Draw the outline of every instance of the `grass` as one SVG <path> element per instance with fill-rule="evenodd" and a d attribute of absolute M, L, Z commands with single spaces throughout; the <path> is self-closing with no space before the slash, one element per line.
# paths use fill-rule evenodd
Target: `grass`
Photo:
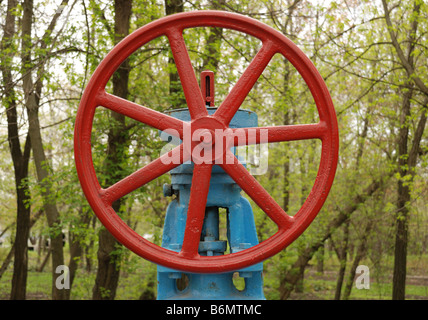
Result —
<path fill-rule="evenodd" d="M 51 298 L 52 274 L 48 271 L 39 272 L 32 270 L 28 271 L 27 290 L 27 300 L 46 300 Z M 119 285 L 116 296 L 116 300 L 137 300 L 142 292 L 144 284 L 141 280 L 142 279 L 141 275 L 143 270 L 140 270 L 133 275 L 126 274 L 121 276 Z M 72 287 L 71 296 L 71 300 L 92 300 L 92 291 L 95 279 L 95 272 L 89 273 L 83 270 L 80 270 L 76 277 Z M 0 281 L 0 300 L 4 300 L 8 299 L 11 290 L 12 270 L 8 269 L 5 273 Z"/>
<path fill-rule="evenodd" d="M 382 263 L 375 265 L 369 260 L 362 261 L 361 264 L 369 267 L 370 271 L 370 289 L 360 289 L 356 288 L 355 279 L 349 300 L 391 300 L 392 294 L 393 257 L 386 256 L 382 258 Z M 325 272 L 322 274 L 317 273 L 311 267 L 305 272 L 304 289 L 302 294 L 295 293 L 291 296 L 295 299 L 334 299 L 337 277 L 337 271 L 339 268 L 339 262 L 336 256 L 332 254 L 325 262 Z M 428 254 L 422 255 L 408 255 L 407 264 L 406 299 L 413 300 L 428 300 Z M 345 279 L 349 276 L 346 273 Z M 343 284 L 342 291 L 345 289 Z"/>
<path fill-rule="evenodd" d="M 304 289 L 303 293 L 299 294 L 295 293 L 292 295 L 292 299 L 303 299 L 330 300 L 334 299 L 336 284 L 336 280 L 327 279 L 323 279 L 323 276 L 319 275 L 311 278 L 305 278 Z M 392 295 L 392 283 L 380 283 L 372 282 L 369 289 L 357 289 L 354 282 L 350 297 L 350 300 L 390 300 Z M 428 300 L 428 286 L 420 285 L 406 285 L 406 299 L 411 300 Z"/>
<path fill-rule="evenodd" d="M 116 296 L 116 300 L 138 300 L 150 280 L 152 285 L 156 282 L 156 267 L 152 264 L 137 257 L 132 257 L 122 270 L 120 281 Z M 325 272 L 322 274 L 316 273 L 311 266 L 305 274 L 303 293 L 293 293 L 290 299 L 301 299 L 330 300 L 334 298 L 338 265 L 337 260 L 333 254 L 325 262 Z M 352 300 L 390 300 L 392 293 L 391 277 L 392 271 L 392 258 L 387 257 L 381 267 L 371 265 L 369 260 L 361 263 L 370 267 L 370 277 L 371 283 L 369 289 L 357 289 L 354 282 L 350 298 Z M 408 282 L 406 286 L 406 298 L 413 300 L 423 299 L 428 301 L 428 256 L 408 256 Z M 35 259 L 34 253 L 30 253 L 30 267 L 27 284 L 27 298 L 34 300 L 50 299 L 51 295 L 52 276 L 50 272 L 50 266 L 47 265 L 44 272 L 37 272 L 34 267 Z M 87 273 L 82 267 L 76 276 L 71 293 L 71 300 L 90 300 L 92 296 L 92 290 L 95 279 L 95 272 Z M 8 299 L 11 290 L 12 264 L 0 280 L 0 300 Z M 271 300 L 278 299 L 278 293 L 275 288 L 278 282 L 274 275 L 265 274 L 265 288 L 270 287 L 265 291 L 266 299 Z"/>
<path fill-rule="evenodd" d="M 315 275 L 305 277 L 303 293 L 293 293 L 291 299 L 318 300 L 329 300 L 333 299 L 336 285 L 335 279 L 327 279 L 332 277 L 330 276 Z M 51 293 L 51 276 L 50 272 L 42 272 L 30 271 L 28 275 L 27 298 L 33 300 L 43 300 L 50 299 Z M 391 283 L 382 283 L 372 282 L 369 289 L 357 289 L 354 284 L 351 294 L 350 300 L 391 300 L 392 287 Z M 143 289 L 143 284 L 141 280 L 141 271 L 134 274 L 129 274 L 121 277 L 120 284 L 117 293 L 116 300 L 137 300 Z M 71 300 L 90 300 L 92 296 L 92 289 L 96 274 L 80 271 L 76 278 L 73 288 Z M 428 286 L 424 285 L 415 285 L 411 284 L 406 286 L 406 297 L 410 300 L 428 300 Z M 10 270 L 5 273 L 0 281 L 0 300 L 8 299 L 11 287 L 12 272 Z"/>

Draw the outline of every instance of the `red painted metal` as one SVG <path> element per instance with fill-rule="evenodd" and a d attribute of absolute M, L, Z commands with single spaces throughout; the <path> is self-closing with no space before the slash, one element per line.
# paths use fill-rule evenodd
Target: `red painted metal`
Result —
<path fill-rule="evenodd" d="M 187 214 L 186 227 L 181 251 L 179 255 L 185 259 L 199 258 L 198 250 L 205 212 L 212 168 L 212 164 L 201 164 L 199 165 L 195 165 L 193 173 L 189 206 Z"/>
<path fill-rule="evenodd" d="M 75 155 L 76 167 L 82 188 L 93 210 L 104 225 L 122 244 L 142 257 L 155 263 L 183 271 L 201 273 L 216 273 L 227 272 L 243 268 L 265 260 L 288 246 L 306 229 L 316 216 L 324 203 L 333 182 L 338 159 L 338 129 L 335 111 L 328 89 L 316 68 L 302 51 L 283 34 L 266 25 L 251 18 L 232 13 L 216 11 L 195 11 L 168 16 L 143 26 L 120 42 L 105 58 L 94 72 L 82 97 L 77 114 L 75 126 Z M 228 129 L 229 123 L 249 92 L 274 55 L 278 53 L 290 61 L 304 79 L 313 96 L 319 115 L 319 123 L 313 124 L 257 128 L 268 130 L 268 142 L 275 142 L 308 139 L 318 139 L 322 141 L 322 150 L 319 170 L 312 189 L 306 201 L 294 216 L 289 216 L 225 146 L 222 154 L 223 162 L 221 166 L 235 181 L 278 226 L 278 231 L 268 239 L 253 247 L 236 253 L 219 256 L 200 256 L 197 251 L 202 227 L 211 174 L 212 164 L 201 163 L 195 165 L 185 232 L 182 250 L 178 253 L 158 246 L 143 238 L 122 221 L 112 208 L 113 202 L 190 159 L 192 150 L 201 142 L 195 141 L 188 149 L 181 144 L 167 154 L 106 189 L 101 188 L 92 163 L 91 144 L 91 133 L 94 114 L 97 107 L 102 106 L 147 124 L 160 130 L 174 129 L 182 140 L 189 124 L 153 110 L 106 93 L 105 86 L 119 65 L 138 48 L 152 40 L 164 35 L 168 38 L 181 81 L 191 117 L 191 132 L 201 129 L 213 132 L 217 129 L 227 130 L 229 135 L 239 129 Z M 186 48 L 182 33 L 184 29 L 205 26 L 233 29 L 254 36 L 262 41 L 262 47 L 213 116 L 208 116 L 205 99 L 206 93 L 202 94 Z M 257 133 L 257 140 L 244 142 L 248 144 L 261 142 Z M 232 140 L 235 145 L 242 144 L 238 139 Z M 243 129 L 248 137 L 248 128 Z"/>

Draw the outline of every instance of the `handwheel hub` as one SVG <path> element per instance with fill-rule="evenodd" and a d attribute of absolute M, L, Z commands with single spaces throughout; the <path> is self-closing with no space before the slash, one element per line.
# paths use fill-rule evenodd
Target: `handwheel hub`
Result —
<path fill-rule="evenodd" d="M 190 130 L 190 138 L 188 134 L 184 133 L 184 145 L 186 149 L 192 156 L 192 161 L 199 164 L 202 163 L 214 163 L 223 158 L 227 149 L 227 136 L 229 132 L 227 127 L 220 121 L 215 118 L 215 116 L 205 116 L 191 121 Z"/>

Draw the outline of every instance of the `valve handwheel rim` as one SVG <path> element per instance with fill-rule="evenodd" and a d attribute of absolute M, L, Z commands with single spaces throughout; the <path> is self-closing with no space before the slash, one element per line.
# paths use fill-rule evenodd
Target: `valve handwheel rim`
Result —
<path fill-rule="evenodd" d="M 263 23 L 242 15 L 228 12 L 207 10 L 180 13 L 162 18 L 144 26 L 129 35 L 113 48 L 97 67 L 84 92 L 76 115 L 74 144 L 76 168 L 83 192 L 98 218 L 120 243 L 140 256 L 157 264 L 186 272 L 205 273 L 223 273 L 241 269 L 266 260 L 289 245 L 309 226 L 320 210 L 331 188 L 337 167 L 339 138 L 336 114 L 327 86 L 316 68 L 305 54 L 283 34 Z M 199 124 L 198 127 L 212 131 L 220 127 L 233 133 L 233 129 L 229 129 L 229 123 L 252 88 L 275 54 L 281 54 L 290 61 L 305 81 L 314 99 L 319 115 L 319 123 L 258 128 L 255 130 L 268 129 L 268 143 L 275 142 L 314 139 L 321 139 L 322 147 L 319 170 L 310 194 L 295 216 L 289 216 L 228 149 L 224 149 L 222 167 L 231 177 L 278 226 L 278 231 L 270 237 L 257 245 L 239 252 L 210 257 L 198 255 L 198 246 L 204 217 L 212 164 L 203 163 L 195 164 L 192 181 L 190 200 L 182 249 L 178 252 L 163 248 L 145 239 L 126 224 L 112 208 L 113 202 L 162 175 L 190 159 L 182 143 L 173 150 L 109 187 L 102 188 L 97 178 L 92 160 L 91 133 L 96 108 L 100 106 L 120 113 L 160 130 L 175 129 L 182 139 L 185 127 L 189 124 L 167 115 L 107 93 L 104 88 L 112 75 L 126 58 L 143 45 L 160 36 L 166 36 L 169 41 L 191 117 L 191 123 Z M 183 30 L 197 27 L 219 27 L 243 32 L 262 40 L 261 48 L 213 116 L 209 116 L 184 42 Z M 179 157 L 167 164 L 164 157 Z"/>

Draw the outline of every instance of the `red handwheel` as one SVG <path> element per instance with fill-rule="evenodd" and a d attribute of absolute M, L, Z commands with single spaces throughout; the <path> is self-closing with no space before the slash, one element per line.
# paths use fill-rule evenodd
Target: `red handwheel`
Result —
<path fill-rule="evenodd" d="M 96 69 L 85 90 L 77 112 L 74 141 L 76 168 L 86 198 L 99 219 L 118 241 L 140 256 L 157 264 L 186 272 L 205 273 L 217 273 L 233 271 L 258 263 L 274 255 L 292 243 L 310 224 L 316 216 L 324 203 L 332 185 L 338 160 L 338 129 L 335 111 L 328 89 L 316 68 L 302 51 L 284 35 L 270 27 L 249 17 L 221 11 L 194 11 L 167 16 L 144 26 L 131 34 L 114 47 Z M 258 131 L 255 137 L 260 137 L 260 130 L 268 130 L 268 142 L 277 142 L 310 139 L 319 139 L 323 143 L 319 170 L 310 194 L 298 212 L 293 216 L 288 215 L 230 151 L 230 145 L 225 145 L 220 155 L 216 154 L 212 162 L 195 161 L 185 233 L 181 251 L 177 252 L 160 247 L 145 239 L 129 227 L 113 210 L 112 205 L 115 201 L 192 158 L 192 150 L 202 143 L 214 145 L 216 141 L 212 133 L 219 129 L 231 135 L 238 129 L 229 128 L 229 123 L 273 56 L 278 53 L 290 61 L 305 81 L 314 99 L 319 115 L 319 123 L 309 124 L 251 128 Z M 182 141 L 185 130 L 201 130 L 201 140 L 193 142 L 189 149 L 182 143 L 171 151 L 111 186 L 102 189 L 97 178 L 92 161 L 91 144 L 91 133 L 96 107 L 104 107 L 120 113 L 160 130 L 175 129 Z M 278 231 L 268 239 L 255 246 L 239 252 L 217 256 L 199 256 L 198 249 L 205 211 L 213 161 L 223 160 L 221 166 L 242 189 L 277 225 Z M 160 36 L 166 36 L 169 41 L 191 117 L 190 124 L 108 93 L 105 88 L 109 79 L 124 60 L 141 46 Z M 216 27 L 236 30 L 258 38 L 262 43 L 261 48 L 225 99 L 213 115 L 209 116 L 183 37 L 183 30 L 197 27 Z M 260 139 L 253 141 L 247 139 L 246 144 L 261 143 Z M 243 143 L 237 139 L 230 139 L 234 145 Z M 245 133 L 249 133 L 250 128 L 244 128 Z"/>

